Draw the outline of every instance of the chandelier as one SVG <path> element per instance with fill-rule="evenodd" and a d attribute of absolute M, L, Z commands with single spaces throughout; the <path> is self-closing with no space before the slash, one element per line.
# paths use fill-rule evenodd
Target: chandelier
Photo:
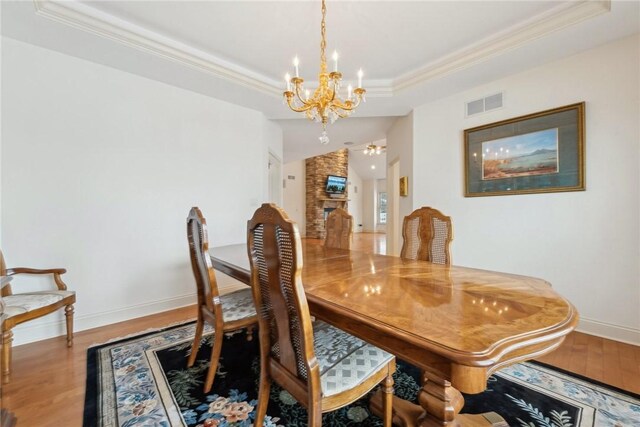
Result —
<path fill-rule="evenodd" d="M 355 110 L 362 101 L 366 102 L 365 97 L 366 90 L 362 86 L 363 73 L 361 68 L 358 73 L 358 86 L 354 89 L 348 84 L 346 99 L 341 99 L 339 94 L 342 76 L 338 69 L 338 55 L 335 50 L 333 54 L 334 68 L 333 72 L 328 72 L 325 53 L 326 45 L 326 28 L 325 23 L 326 11 L 325 0 L 322 0 L 321 42 L 320 47 L 320 71 L 318 75 L 319 84 L 311 96 L 310 90 L 303 88 L 304 81 L 299 75 L 299 61 L 297 55 L 294 59 L 295 76 L 291 78 L 288 72 L 285 77 L 287 88 L 283 95 L 289 107 L 295 112 L 304 113 L 306 117 L 323 124 L 323 131 L 319 139 L 322 144 L 328 144 L 329 140 L 326 130 L 326 126 L 329 121 L 332 123 L 339 118 L 346 118 Z"/>
<path fill-rule="evenodd" d="M 378 146 L 374 144 L 370 144 L 368 145 L 367 145 L 363 152 L 366 155 L 372 156 L 373 154 L 379 155 L 383 152 L 382 151 L 386 149 L 386 146 Z"/>

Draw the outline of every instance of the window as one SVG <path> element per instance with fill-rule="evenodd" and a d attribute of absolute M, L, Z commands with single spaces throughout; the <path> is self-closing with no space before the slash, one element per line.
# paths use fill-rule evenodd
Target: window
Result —
<path fill-rule="evenodd" d="M 387 220 L 387 193 L 385 192 L 379 192 L 378 195 L 378 223 L 381 224 L 386 224 Z"/>

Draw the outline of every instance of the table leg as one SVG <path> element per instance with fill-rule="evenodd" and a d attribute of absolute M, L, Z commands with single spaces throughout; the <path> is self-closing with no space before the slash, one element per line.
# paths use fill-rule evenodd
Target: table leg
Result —
<path fill-rule="evenodd" d="M 456 389 L 452 387 L 450 382 L 436 377 L 431 377 L 426 371 L 423 375 L 423 386 L 418 395 L 418 400 L 421 406 L 425 410 L 424 416 L 420 418 L 420 427 L 435 426 L 457 426 L 456 418 L 464 404 L 464 399 L 461 393 Z"/>

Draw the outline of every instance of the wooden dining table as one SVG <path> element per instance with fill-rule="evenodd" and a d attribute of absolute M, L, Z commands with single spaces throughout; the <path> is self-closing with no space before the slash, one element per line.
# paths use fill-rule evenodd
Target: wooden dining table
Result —
<path fill-rule="evenodd" d="M 409 426 L 504 425 L 502 418 L 494 414 L 476 415 L 459 414 L 464 402 L 461 392 L 475 394 L 485 390 L 489 376 L 503 367 L 540 356 L 555 350 L 578 323 L 578 314 L 572 304 L 556 292 L 547 281 L 531 277 L 463 267 L 432 264 L 427 262 L 339 249 L 330 249 L 303 239 L 303 260 L 302 279 L 311 314 L 392 353 L 422 369 L 422 387 L 418 395 L 418 405 L 396 398 L 394 402 L 394 424 Z M 249 260 L 246 245 L 239 244 L 212 248 L 210 254 L 214 268 L 246 284 L 250 284 Z M 380 409 L 379 397 L 375 397 L 370 404 L 375 411 Z"/>

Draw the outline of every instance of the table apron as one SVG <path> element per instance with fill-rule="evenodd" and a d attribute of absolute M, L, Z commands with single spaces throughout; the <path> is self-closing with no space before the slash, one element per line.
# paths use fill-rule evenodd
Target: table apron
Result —
<path fill-rule="evenodd" d="M 429 371 L 433 376 L 445 381 L 451 378 L 452 361 L 444 357 L 433 352 L 410 343 L 400 337 L 391 334 L 383 330 L 380 330 L 365 322 L 359 322 L 341 315 L 326 307 L 311 300 L 308 300 L 311 314 L 317 318 L 333 325 L 378 347 L 379 347 L 424 370 Z"/>

